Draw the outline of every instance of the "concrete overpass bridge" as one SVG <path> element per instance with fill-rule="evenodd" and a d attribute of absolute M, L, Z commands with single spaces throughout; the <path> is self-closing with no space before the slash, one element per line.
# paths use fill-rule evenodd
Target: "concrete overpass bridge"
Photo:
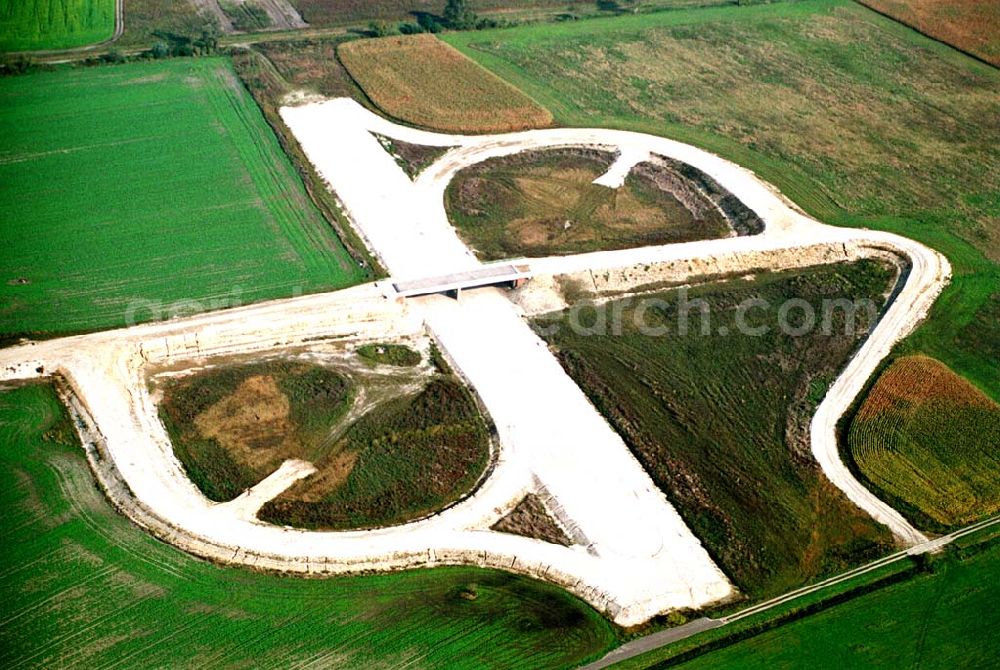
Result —
<path fill-rule="evenodd" d="M 462 290 L 493 286 L 512 288 L 520 288 L 532 275 L 530 264 L 525 260 L 487 264 L 468 270 L 441 275 L 409 280 L 390 279 L 382 283 L 384 293 L 390 298 L 402 298 L 436 294 L 444 294 L 459 299 Z"/>

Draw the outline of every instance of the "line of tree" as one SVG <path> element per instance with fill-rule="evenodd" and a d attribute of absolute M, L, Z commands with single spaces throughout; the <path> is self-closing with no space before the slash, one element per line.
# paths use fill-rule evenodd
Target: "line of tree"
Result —
<path fill-rule="evenodd" d="M 447 30 L 479 30 L 511 26 L 517 23 L 513 21 L 479 16 L 469 5 L 468 0 L 447 0 L 441 15 L 421 11 L 411 12 L 416 20 L 397 24 L 382 21 L 369 24 L 368 35 L 375 37 L 382 37 L 397 34 L 437 33 Z"/>

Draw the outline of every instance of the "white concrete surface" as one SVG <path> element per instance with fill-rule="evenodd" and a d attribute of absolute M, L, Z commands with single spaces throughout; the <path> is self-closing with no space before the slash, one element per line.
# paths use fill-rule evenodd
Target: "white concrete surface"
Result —
<path fill-rule="evenodd" d="M 633 167 L 649 159 L 649 152 L 641 149 L 627 149 L 618 156 L 607 172 L 595 179 L 592 183 L 615 189 L 619 188 L 624 185 L 626 179 Z"/>
<path fill-rule="evenodd" d="M 211 507 L 211 513 L 224 519 L 233 518 L 251 522 L 255 520 L 258 512 L 266 503 L 275 498 L 292 486 L 298 481 L 318 471 L 313 464 L 303 460 L 295 459 L 287 459 L 277 469 L 268 476 L 233 500 Z"/>
<path fill-rule="evenodd" d="M 395 302 L 374 284 L 335 293 L 274 302 L 163 323 L 0 349 L 0 381 L 62 373 L 73 391 L 94 470 L 116 505 L 151 532 L 189 551 L 221 561 L 283 571 L 323 574 L 459 563 L 494 566 L 538 577 L 566 587 L 623 625 L 637 624 L 671 608 L 700 606 L 732 594 L 732 587 L 642 468 L 524 322 L 518 310 L 496 288 L 466 292 L 459 303 L 437 296 Z M 202 364 L 218 355 L 271 351 L 325 337 L 379 338 L 412 334 L 429 327 L 460 372 L 478 392 L 499 430 L 501 442 L 494 469 L 474 495 L 434 516 L 402 526 L 369 531 L 317 532 L 279 528 L 254 520 L 253 511 L 308 470 L 308 464 L 291 463 L 254 488 L 244 502 L 211 503 L 187 480 L 174 456 L 144 379 L 150 366 Z M 839 460 L 834 429 L 837 421 L 892 345 L 919 323 L 951 272 L 944 257 L 910 240 L 889 234 L 824 226 L 795 211 L 779 194 L 748 171 L 701 150 L 669 140 L 619 131 L 555 129 L 486 137 L 447 136 L 395 126 L 346 99 L 281 110 L 283 116 L 318 169 L 336 191 L 357 228 L 397 279 L 413 279 L 476 268 L 479 264 L 448 223 L 443 206 L 443 191 L 455 171 L 485 158 L 549 146 L 586 145 L 610 149 L 632 158 L 654 152 L 687 162 L 704 171 L 761 215 L 767 227 L 762 235 L 531 261 L 535 272 L 555 274 L 669 261 L 697 276 L 722 263 L 751 270 L 764 252 L 817 245 L 888 249 L 907 258 L 913 266 L 893 304 L 821 404 L 813 421 L 812 450 L 827 476 L 853 500 L 909 544 L 926 540 L 898 513 L 861 486 Z M 586 546 L 564 547 L 487 530 L 528 492 L 542 487 L 559 517 Z M 412 183 L 368 131 L 409 142 L 456 147 Z"/>

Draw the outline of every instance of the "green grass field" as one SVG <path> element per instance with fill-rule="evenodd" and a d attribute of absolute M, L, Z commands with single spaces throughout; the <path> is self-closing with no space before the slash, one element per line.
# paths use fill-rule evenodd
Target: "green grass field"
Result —
<path fill-rule="evenodd" d="M 0 52 L 72 48 L 103 41 L 112 37 L 115 26 L 115 0 L 0 0 Z"/>
<path fill-rule="evenodd" d="M 825 478 L 809 451 L 808 425 L 815 406 L 862 336 L 863 310 L 858 310 L 858 333 L 844 336 L 842 313 L 830 320 L 829 335 L 821 329 L 822 299 L 870 299 L 879 304 L 892 282 L 892 273 L 882 264 L 865 261 L 849 265 L 818 268 L 692 288 L 686 300 L 704 300 L 711 316 L 703 322 L 700 308 L 691 307 L 685 335 L 681 292 L 671 291 L 644 298 L 623 298 L 602 308 L 621 328 L 592 333 L 573 328 L 571 311 L 538 318 L 534 325 L 558 352 L 563 366 L 607 418 L 724 571 L 752 599 L 773 596 L 886 553 L 893 546 L 888 531 L 865 515 Z M 808 301 L 817 316 L 817 327 L 801 335 L 786 334 L 778 326 L 778 306 L 791 297 Z M 766 300 L 772 307 L 747 312 L 748 325 L 768 328 L 758 337 L 738 333 L 740 304 L 749 299 Z M 581 325 L 601 323 L 588 309 L 576 317 Z M 640 330 L 636 318 L 663 332 Z"/>
<path fill-rule="evenodd" d="M 453 568 L 324 580 L 271 576 L 233 568 L 221 568 L 193 558 L 146 535 L 113 511 L 96 487 L 75 437 L 50 386 L 34 385 L 0 393 L 0 495 L 5 512 L 0 527 L 4 548 L 0 574 L 0 665 L 7 667 L 300 667 L 337 667 L 562 668 L 604 652 L 617 641 L 613 628 L 589 607 L 557 588 L 495 571 Z"/>
<path fill-rule="evenodd" d="M 837 670 L 853 668 L 920 668 L 924 670 L 963 668 L 992 668 L 1000 665 L 1000 648 L 991 642 L 1000 623 L 1000 610 L 994 604 L 1000 593 L 1000 543 L 994 541 L 964 558 L 949 558 L 935 563 L 934 571 L 862 596 L 833 608 L 785 625 L 752 638 L 673 667 L 720 670 L 730 668 L 742 670 L 804 667 Z"/>
<path fill-rule="evenodd" d="M 682 10 L 601 20 L 527 26 L 505 31 L 446 34 L 443 38 L 547 107 L 560 125 L 628 128 L 671 137 L 712 150 L 750 169 L 771 182 L 812 215 L 832 224 L 890 230 L 919 240 L 944 252 L 954 265 L 955 279 L 934 308 L 931 319 L 900 347 L 905 352 L 921 351 L 941 360 L 996 399 L 1000 399 L 1000 358 L 989 350 L 1000 337 L 1000 156 L 994 149 L 1000 142 L 1000 72 L 846 0 L 808 0 L 792 3 Z"/>
<path fill-rule="evenodd" d="M 938 361 L 922 356 L 908 356 L 897 359 L 882 373 L 851 421 L 847 437 L 849 457 L 867 481 L 898 509 L 912 517 L 915 523 L 933 530 L 964 525 L 1000 511 L 1000 457 L 996 445 L 1000 430 L 1000 406 Z"/>
<path fill-rule="evenodd" d="M 365 344 L 357 348 L 356 354 L 371 365 L 389 365 L 399 367 L 412 367 L 419 364 L 423 359 L 420 353 L 405 345 L 386 343 Z"/>
<path fill-rule="evenodd" d="M 50 334 L 113 327 L 144 320 L 347 286 L 366 278 L 307 195 L 301 181 L 260 112 L 224 59 L 186 59 L 172 61 L 34 74 L 0 79 L 0 246 L 5 250 L 0 265 L 0 334 Z"/>

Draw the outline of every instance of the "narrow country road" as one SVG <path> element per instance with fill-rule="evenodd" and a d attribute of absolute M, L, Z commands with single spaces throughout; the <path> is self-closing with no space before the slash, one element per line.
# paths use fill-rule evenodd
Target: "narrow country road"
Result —
<path fill-rule="evenodd" d="M 579 667 L 579 670 L 602 670 L 624 661 L 688 638 L 708 630 L 723 627 L 750 616 L 762 613 L 781 605 L 823 590 L 920 553 L 937 551 L 958 539 L 1000 523 L 1000 516 L 994 516 L 937 538 L 898 552 L 809 586 L 798 589 L 718 619 L 704 617 L 679 626 L 634 639 L 613 650 L 597 661 Z"/>

